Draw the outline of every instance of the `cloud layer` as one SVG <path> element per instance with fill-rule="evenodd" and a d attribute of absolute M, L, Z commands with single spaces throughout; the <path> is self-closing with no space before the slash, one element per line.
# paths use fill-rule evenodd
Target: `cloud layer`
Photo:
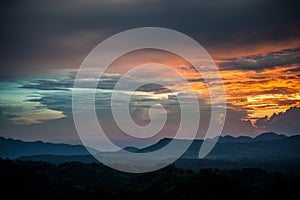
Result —
<path fill-rule="evenodd" d="M 66 0 L 60 1 L 43 1 L 31 0 L 26 2 L 14 1 L 5 1 L 1 3 L 1 20 L 2 30 L 0 34 L 1 50 L 0 58 L 2 62 L 0 71 L 2 76 L 13 76 L 60 68 L 77 68 L 90 50 L 106 38 L 121 31 L 137 27 L 154 26 L 169 28 L 182 32 L 192 37 L 210 51 L 214 58 L 226 58 L 239 54 L 247 55 L 300 45 L 299 29 L 300 25 L 299 1 L 289 0 L 283 2 L 279 0 L 264 0 L 228 1 L 224 2 L 216 1 L 200 1 L 194 0 L 186 2 L 180 0 L 150 1 L 97 1 L 93 0 L 83 1 L 78 0 L 70 2 Z"/>

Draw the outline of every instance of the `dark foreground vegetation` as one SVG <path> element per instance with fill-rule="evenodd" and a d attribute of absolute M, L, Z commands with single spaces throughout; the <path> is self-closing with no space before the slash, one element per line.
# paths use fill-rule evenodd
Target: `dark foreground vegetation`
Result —
<path fill-rule="evenodd" d="M 259 169 L 220 170 L 216 169 L 203 169 L 199 171 L 190 171 L 184 170 L 171 166 L 155 172 L 142 174 L 132 174 L 119 172 L 97 163 L 92 163 L 86 164 L 78 162 L 65 163 L 57 165 L 44 162 L 0 160 L 1 196 L 8 195 L 7 199 L 14 199 L 18 197 L 25 199 L 133 199 L 199 199 L 298 199 L 299 195 L 300 177 L 287 175 L 277 172 L 269 172 Z"/>

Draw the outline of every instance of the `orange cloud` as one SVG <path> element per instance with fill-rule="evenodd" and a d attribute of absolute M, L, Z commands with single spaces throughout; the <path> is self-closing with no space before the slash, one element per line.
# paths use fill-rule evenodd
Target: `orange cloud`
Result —
<path fill-rule="evenodd" d="M 244 118 L 244 120 L 250 120 L 253 124 L 257 119 L 271 116 L 275 113 L 284 112 L 292 106 L 300 106 L 300 72 L 298 69 L 298 65 L 294 64 L 290 65 L 280 66 L 259 70 L 241 70 L 237 69 L 221 70 L 221 73 L 226 91 L 228 106 L 229 108 L 237 110 L 245 110 L 247 114 Z M 209 92 L 206 84 L 202 79 L 198 72 L 185 60 L 176 55 L 165 51 L 157 50 L 149 50 L 145 51 L 137 51 L 129 53 L 121 57 L 112 64 L 108 70 L 111 73 L 123 73 L 136 66 L 149 62 L 164 64 L 174 68 L 178 73 L 190 80 L 190 86 L 198 93 L 199 97 L 205 99 L 209 104 L 210 100 Z M 168 87 L 177 90 L 188 90 L 189 85 L 179 83 Z M 275 45 L 258 49 L 266 53 L 271 49 L 282 48 L 282 45 Z M 168 74 L 161 72 L 157 72 L 158 75 L 168 78 Z M 209 87 L 209 89 L 218 89 Z M 287 46 L 291 46 L 289 43 Z"/>
<path fill-rule="evenodd" d="M 295 65 L 289 65 L 291 66 L 277 67 L 270 69 L 266 69 L 258 72 L 253 70 L 252 71 L 230 70 L 220 72 L 222 73 L 227 94 L 227 102 L 237 109 L 247 109 L 247 114 L 246 119 L 253 121 L 259 118 L 268 117 L 272 116 L 275 113 L 284 112 L 289 108 L 293 106 L 300 106 L 300 79 L 296 76 L 299 76 L 300 72 L 295 72 L 291 71 L 299 66 Z"/>

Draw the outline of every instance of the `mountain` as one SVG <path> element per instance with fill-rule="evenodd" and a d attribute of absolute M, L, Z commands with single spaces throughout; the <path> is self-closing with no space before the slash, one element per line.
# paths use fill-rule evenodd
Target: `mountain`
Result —
<path fill-rule="evenodd" d="M 218 141 L 220 143 L 228 143 L 235 142 L 239 143 L 250 142 L 265 141 L 278 140 L 287 138 L 287 136 L 281 134 L 281 135 L 271 132 L 266 132 L 268 133 L 263 133 L 259 135 L 254 138 L 252 138 L 248 136 L 244 136 L 234 137 L 229 135 L 223 136 L 220 137 Z"/>
<path fill-rule="evenodd" d="M 221 137 L 210 153 L 203 159 L 198 159 L 198 153 L 204 140 L 196 140 L 192 141 L 184 140 L 174 140 L 179 146 L 188 142 L 192 142 L 190 146 L 184 154 L 179 159 L 174 162 L 175 166 L 185 169 L 196 170 L 207 168 L 235 169 L 246 168 L 264 168 L 262 169 L 281 171 L 287 173 L 300 175 L 299 169 L 300 165 L 300 135 L 293 136 L 289 137 L 272 133 L 265 133 L 253 138 L 244 136 L 238 137 L 227 136 Z M 44 161 L 56 164 L 67 162 L 77 161 L 87 163 L 100 162 L 87 152 L 83 146 L 79 145 L 55 144 L 40 142 L 25 142 L 18 140 L 0 138 L 0 156 L 3 158 L 10 158 L 22 160 L 40 161 Z M 122 150 L 135 153 L 144 153 L 158 150 L 172 141 L 170 138 L 165 138 L 152 145 L 141 149 L 134 147 L 127 147 Z M 121 155 L 111 152 L 105 152 L 100 156 L 109 157 L 116 161 L 124 159 Z M 160 153 L 157 158 L 162 158 Z M 171 152 L 168 156 L 173 156 Z M 151 157 L 151 159 L 156 159 L 156 157 Z"/>
<path fill-rule="evenodd" d="M 211 152 L 207 155 L 206 159 L 215 159 L 238 160 L 264 160 L 285 159 L 300 158 L 300 136 L 285 137 L 281 139 L 272 139 L 268 137 L 264 137 L 260 138 L 254 139 L 252 142 L 237 143 L 239 142 L 221 143 L 217 143 Z M 191 156 L 191 152 L 186 152 Z"/>
<path fill-rule="evenodd" d="M 21 156 L 26 156 L 41 155 L 45 154 L 58 155 L 88 155 L 89 153 L 85 147 L 81 145 L 77 145 L 61 144 L 46 143 L 41 141 L 29 142 L 22 141 L 20 140 L 8 139 L 1 137 L 0 138 L 0 157 L 13 159 L 17 158 Z"/>
<path fill-rule="evenodd" d="M 55 164 L 57 164 L 69 162 L 74 162 L 93 163 L 100 163 L 98 160 L 91 155 L 33 155 L 31 156 L 22 156 L 17 158 L 17 160 L 21 160 L 26 161 L 26 160 L 35 161 L 43 161 Z"/>
<path fill-rule="evenodd" d="M 276 140 L 285 139 L 288 137 L 286 136 L 281 134 L 281 135 L 271 132 L 266 132 L 268 133 L 264 133 L 259 135 L 252 140 L 255 141 L 269 141 Z"/>
<path fill-rule="evenodd" d="M 253 138 L 252 138 L 248 136 L 243 136 L 235 137 L 228 135 L 224 136 L 221 136 L 218 141 L 220 143 L 236 142 L 241 142 L 241 143 L 245 142 L 249 142 L 253 141 Z"/>
<path fill-rule="evenodd" d="M 128 152 L 135 152 L 139 151 L 139 148 L 133 147 L 126 147 L 122 149 Z"/>
<path fill-rule="evenodd" d="M 253 138 L 244 136 L 238 137 L 227 136 L 221 137 L 218 142 L 209 154 L 204 158 L 209 160 L 236 161 L 246 161 L 273 160 L 296 159 L 300 159 L 300 135 L 288 137 L 283 135 L 279 135 L 274 133 L 265 133 Z M 85 162 L 94 161 L 84 146 L 80 145 L 57 144 L 47 143 L 39 141 L 35 142 L 26 142 L 19 140 L 0 138 L 0 157 L 14 159 L 22 157 L 22 159 L 26 159 L 41 160 L 61 163 L 63 160 L 76 161 L 80 161 L 81 159 Z M 203 141 L 204 140 L 195 140 L 191 141 L 187 140 L 174 140 L 173 142 L 179 146 L 192 142 L 188 149 L 181 157 L 181 159 L 198 159 L 198 154 Z M 141 149 L 134 147 L 127 147 L 122 150 L 135 153 L 143 153 L 152 152 L 160 149 L 173 140 L 169 138 L 160 139 L 157 143 Z M 119 160 L 123 158 L 112 152 L 103 152 L 102 156 L 113 156 L 114 159 Z M 176 152 L 176 148 L 173 152 L 168 152 L 171 158 Z M 156 155 L 160 158 L 161 158 L 161 155 Z"/>
<path fill-rule="evenodd" d="M 300 158 L 300 135 L 296 136 L 288 137 L 284 135 L 279 135 L 275 133 L 264 133 L 254 138 L 243 136 L 235 138 L 236 137 L 228 136 L 220 137 L 219 140 L 212 150 L 206 157 L 206 159 L 214 160 L 223 159 L 232 161 L 239 160 L 257 160 L 261 159 L 268 160 L 274 159 L 295 158 Z M 200 148 L 204 140 L 194 140 L 185 153 L 183 154 L 181 158 L 193 159 L 197 159 Z M 153 152 L 159 150 L 173 140 L 169 138 L 165 138 L 152 145 L 142 149 L 138 150 L 134 152 L 142 153 Z M 180 146 L 184 143 L 191 141 L 183 140 L 175 140 L 174 143 Z"/>

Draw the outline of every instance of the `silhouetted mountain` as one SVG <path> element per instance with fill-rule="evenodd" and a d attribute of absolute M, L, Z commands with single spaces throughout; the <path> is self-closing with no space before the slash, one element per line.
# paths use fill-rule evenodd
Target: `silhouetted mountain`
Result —
<path fill-rule="evenodd" d="M 130 152 L 137 152 L 139 149 L 135 147 L 125 147 L 123 150 Z"/>
<path fill-rule="evenodd" d="M 54 164 L 59 164 L 67 162 L 74 162 L 93 163 L 100 163 L 98 160 L 91 155 L 33 155 L 31 156 L 24 156 L 18 157 L 17 161 L 18 160 L 22 160 L 27 161 L 27 160 L 34 161 L 41 161 L 48 162 Z"/>
<path fill-rule="evenodd" d="M 300 158 L 300 136 L 296 136 L 288 137 L 283 135 L 279 135 L 274 133 L 265 133 L 253 138 L 244 136 L 235 138 L 231 136 L 220 137 L 218 142 L 210 153 L 205 157 L 208 159 L 219 159 L 234 160 L 249 159 L 253 160 L 266 159 L 298 158 Z M 197 159 L 200 148 L 204 140 L 194 140 L 186 152 L 182 156 L 182 158 Z M 135 152 L 142 153 L 157 151 L 173 140 L 171 139 L 165 138 L 150 146 L 142 149 Z M 186 140 L 176 140 L 173 142 L 180 146 L 184 143 L 191 142 Z"/>
<path fill-rule="evenodd" d="M 218 143 L 230 143 L 234 142 L 238 143 L 251 142 L 263 141 L 278 140 L 287 138 L 287 136 L 281 134 L 281 135 L 271 132 L 266 132 L 268 133 L 263 133 L 254 138 L 252 138 L 248 136 L 243 136 L 235 137 L 228 135 L 219 137 Z"/>
<path fill-rule="evenodd" d="M 204 140 L 194 140 L 186 152 L 174 164 L 180 168 L 196 170 L 204 168 L 220 168 L 227 169 L 252 167 L 270 170 L 277 170 L 293 174 L 299 174 L 300 160 L 300 135 L 289 137 L 272 133 L 266 133 L 254 138 L 244 136 L 235 138 L 231 136 L 220 137 L 220 139 L 211 152 L 203 159 L 198 159 L 198 153 Z M 7 155 L 21 160 L 44 161 L 56 164 L 67 162 L 78 161 L 88 163 L 99 162 L 80 145 L 53 144 L 41 142 L 21 142 L 23 141 L 0 138 L 1 157 L 8 157 Z M 155 151 L 170 143 L 173 139 L 165 138 L 150 146 L 142 149 L 131 147 L 127 147 L 123 149 L 130 152 L 145 153 Z M 111 152 L 104 152 L 101 156 L 108 156 L 112 158 L 116 161 L 120 161 L 124 159 L 121 155 Z M 173 142 L 179 146 L 192 141 L 184 140 L 174 140 Z M 162 154 L 158 154 L 157 157 L 151 157 L 151 159 L 160 159 Z M 176 149 L 167 156 L 172 156 Z"/>
<path fill-rule="evenodd" d="M 264 160 L 281 159 L 300 158 L 300 136 L 294 136 L 290 137 L 285 137 L 282 139 L 272 139 L 268 137 L 256 138 L 251 142 L 237 143 L 239 142 L 223 143 L 217 143 L 216 145 L 206 158 L 209 159 L 215 159 L 238 160 L 244 159 L 259 160 Z"/>
<path fill-rule="evenodd" d="M 140 149 L 139 149 L 135 152 L 141 153 L 152 152 L 162 148 L 163 147 L 172 141 L 172 139 L 170 138 L 164 138 L 160 140 L 156 143 L 147 147 Z M 181 142 L 184 140 L 177 140 L 177 142 Z"/>
<path fill-rule="evenodd" d="M 5 158 L 9 158 L 13 159 L 17 158 L 21 156 L 28 156 L 45 154 L 58 155 L 85 155 L 89 154 L 89 153 L 85 147 L 81 145 L 77 145 L 61 144 L 46 143 L 41 141 L 29 142 L 22 141 L 20 140 L 8 139 L 1 137 L 0 138 L 0 157 Z"/>
<path fill-rule="evenodd" d="M 237 138 L 230 136 L 220 137 L 220 139 L 213 149 L 205 158 L 207 160 L 214 161 L 219 161 L 222 163 L 239 162 L 248 163 L 246 162 L 255 163 L 277 160 L 283 161 L 286 160 L 300 160 L 300 136 L 295 136 L 289 137 L 282 135 L 278 135 L 274 133 L 265 133 L 253 138 L 243 136 Z M 55 144 L 40 142 L 25 142 L 18 140 L 0 138 L 0 156 L 3 158 L 20 158 L 24 160 L 41 160 L 53 163 L 60 163 L 70 161 L 95 162 L 96 161 L 83 146 L 79 145 Z M 198 154 L 203 141 L 204 140 L 196 140 L 192 141 L 184 140 L 173 140 L 176 145 L 180 146 L 188 142 L 192 142 L 188 149 L 180 158 L 183 159 L 198 160 Z M 133 147 L 127 147 L 123 150 L 136 153 L 144 153 L 156 151 L 161 148 L 170 143 L 173 139 L 165 138 L 152 145 L 141 149 Z M 107 156 L 111 157 L 115 160 L 119 161 L 124 158 L 118 154 L 111 152 L 103 152 L 101 156 Z M 176 149 L 172 152 L 168 152 L 167 156 L 171 157 L 176 154 Z M 153 157 L 150 159 L 161 159 L 161 154 L 157 154 L 157 158 Z"/>
<path fill-rule="evenodd" d="M 219 138 L 218 142 L 224 143 L 231 142 L 249 142 L 253 141 L 253 138 L 252 138 L 248 136 L 243 136 L 235 137 L 228 135 L 224 136 L 223 136 Z"/>
<path fill-rule="evenodd" d="M 284 139 L 288 137 L 284 135 L 280 135 L 272 132 L 267 132 L 269 133 L 264 133 L 259 135 L 252 140 L 255 141 L 268 141 L 275 140 Z"/>

